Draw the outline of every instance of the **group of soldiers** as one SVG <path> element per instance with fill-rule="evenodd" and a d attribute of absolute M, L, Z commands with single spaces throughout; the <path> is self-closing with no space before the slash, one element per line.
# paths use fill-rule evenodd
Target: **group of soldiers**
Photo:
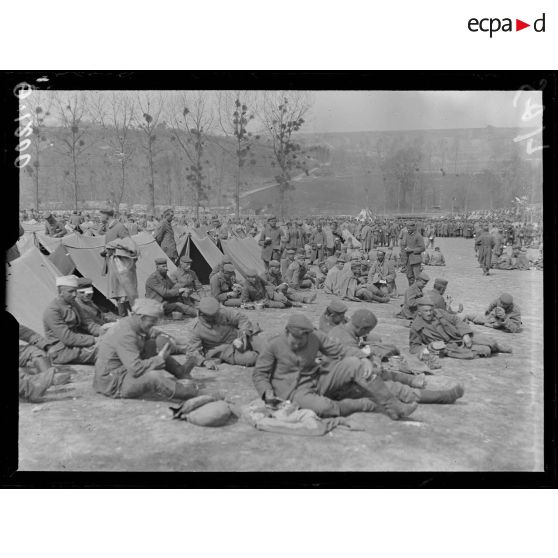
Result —
<path fill-rule="evenodd" d="M 432 369 L 439 368 L 441 357 L 465 359 L 488 357 L 499 352 L 510 352 L 512 348 L 473 330 L 471 323 L 512 333 L 521 331 L 521 313 L 510 294 L 504 293 L 488 305 L 483 315 L 469 313 L 460 318 L 463 306 L 454 310 L 444 297 L 448 282 L 437 277 L 432 292 L 424 290 L 430 279 L 424 269 L 423 256 L 427 249 L 422 230 L 413 222 L 407 223 L 400 239 L 400 257 L 396 257 L 389 248 L 366 251 L 353 245 L 352 237 L 336 233 L 340 243 L 329 249 L 322 225 L 317 222 L 310 244 L 286 233 L 271 216 L 257 236 L 266 273 L 248 270 L 240 280 L 233 262 L 226 255 L 212 271 L 207 288 L 201 284 L 187 256 L 179 257 L 171 240 L 173 211 L 165 212 L 166 225 L 158 228 L 161 246 L 179 267 L 169 276 L 166 257 L 154 260 L 154 271 L 146 281 L 144 297 L 139 297 L 135 264 L 139 252 L 127 228 L 109 207 L 101 211 L 100 228 L 105 236 L 104 258 L 110 296 L 115 302 L 119 315 L 104 312 L 92 302 L 93 288 L 91 280 L 70 275 L 56 278 L 57 293 L 43 314 L 44 337 L 20 324 L 20 339 L 26 343 L 20 347 L 20 397 L 38 402 L 50 386 L 70 381 L 64 365 L 94 364 L 94 390 L 108 397 L 185 400 L 195 396 L 200 389 L 190 374 L 195 365 L 215 369 L 221 362 L 252 367 L 255 390 L 271 408 L 288 400 L 323 417 L 346 416 L 355 412 L 381 412 L 396 420 L 411 415 L 420 403 L 452 403 L 464 395 L 464 387 L 457 383 L 447 390 L 428 390 L 423 374 L 413 374 L 400 349 L 373 333 L 379 319 L 365 303 L 348 318 L 346 300 L 386 304 L 398 298 L 395 280 L 398 271 L 404 273 L 408 282 L 399 316 L 409 328 L 409 352 Z M 315 327 L 304 313 L 290 313 L 283 332 L 269 340 L 257 323 L 252 322 L 243 310 L 256 307 L 287 308 L 316 303 L 317 288 L 332 296 Z M 190 337 L 183 341 L 169 335 L 157 327 L 158 320 L 170 313 L 195 319 Z M 441 266 L 446 262 L 435 248 L 430 257 Z M 187 356 L 181 365 L 173 355 Z"/>

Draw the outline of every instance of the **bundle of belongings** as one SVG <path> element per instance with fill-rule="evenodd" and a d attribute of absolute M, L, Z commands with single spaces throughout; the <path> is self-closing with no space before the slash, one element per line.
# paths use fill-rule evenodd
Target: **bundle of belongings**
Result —
<path fill-rule="evenodd" d="M 185 420 L 192 424 L 200 426 L 216 427 L 226 425 L 235 415 L 229 403 L 223 400 L 222 396 L 218 395 L 202 395 L 187 400 L 177 407 L 169 407 L 173 413 L 172 419 Z"/>
<path fill-rule="evenodd" d="M 313 411 L 309 409 L 300 409 L 298 405 L 289 401 L 283 401 L 276 407 L 267 406 L 261 399 L 257 399 L 242 409 L 242 419 L 259 430 L 270 432 L 303 436 L 320 436 L 324 435 L 338 426 L 343 426 L 352 430 L 364 430 L 352 424 L 348 419 L 342 417 L 328 418 L 321 418 Z"/>

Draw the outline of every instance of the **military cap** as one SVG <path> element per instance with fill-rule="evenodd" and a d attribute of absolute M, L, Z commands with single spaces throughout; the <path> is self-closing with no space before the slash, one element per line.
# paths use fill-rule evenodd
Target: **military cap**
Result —
<path fill-rule="evenodd" d="M 161 258 L 156 258 L 154 261 L 156 266 L 157 265 L 163 265 L 167 264 L 167 259 L 165 258 L 159 257 Z"/>
<path fill-rule="evenodd" d="M 513 304 L 513 296 L 507 293 L 503 293 L 499 298 L 501 303 L 509 305 L 509 304 Z"/>
<path fill-rule="evenodd" d="M 425 273 L 424 272 L 420 272 L 417 277 L 417 279 L 420 279 L 427 282 L 430 281 L 430 277 Z"/>
<path fill-rule="evenodd" d="M 180 262 L 185 263 L 192 263 L 192 259 L 188 256 L 183 256 L 180 258 Z"/>
<path fill-rule="evenodd" d="M 114 216 L 114 209 L 113 209 L 109 207 L 104 207 L 99 210 L 100 212 L 101 213 L 106 214 L 110 216 Z"/>
<path fill-rule="evenodd" d="M 295 330 L 293 333 L 298 333 L 309 332 L 313 331 L 314 327 L 310 320 L 302 313 L 295 313 L 290 316 L 287 322 L 286 326 L 290 331 Z"/>
<path fill-rule="evenodd" d="M 280 267 L 280 262 L 276 260 L 272 260 L 269 262 L 269 266 L 272 267 Z"/>
<path fill-rule="evenodd" d="M 386 250 L 382 248 L 379 248 L 376 250 L 378 254 L 381 253 L 385 254 L 386 252 Z"/>
<path fill-rule="evenodd" d="M 90 287 L 92 286 L 92 280 L 89 278 L 85 277 L 81 277 L 79 278 L 78 279 L 78 288 L 80 289 Z"/>
<path fill-rule="evenodd" d="M 233 265 L 229 263 L 225 263 L 223 266 L 223 271 L 227 273 L 234 273 L 235 271 L 235 269 Z"/>
<path fill-rule="evenodd" d="M 344 257 L 343 256 L 339 256 L 337 259 L 337 262 L 342 262 L 344 263 L 346 261 Z"/>
<path fill-rule="evenodd" d="M 213 297 L 205 297 L 200 300 L 199 307 L 199 311 L 204 314 L 209 315 L 215 315 L 219 310 L 220 305 L 218 300 Z"/>
<path fill-rule="evenodd" d="M 246 271 L 246 276 L 249 277 L 255 277 L 257 276 L 257 272 L 256 270 L 251 268 Z"/>
<path fill-rule="evenodd" d="M 277 220 L 277 217 L 275 216 L 269 216 L 267 220 L 268 222 L 272 220 Z"/>
<path fill-rule="evenodd" d="M 417 300 L 417 305 L 420 306 L 434 306 L 434 302 L 433 301 L 430 297 L 426 296 L 422 297 Z"/>
<path fill-rule="evenodd" d="M 158 318 L 162 316 L 164 312 L 163 307 L 161 303 L 153 299 L 143 298 L 137 298 L 132 307 L 132 312 L 138 315 L 149 316 Z"/>
<path fill-rule="evenodd" d="M 436 278 L 434 282 L 434 286 L 447 286 L 448 282 L 447 280 L 440 278 Z"/>
<path fill-rule="evenodd" d="M 337 299 L 333 299 L 328 305 L 326 308 L 332 312 L 338 313 L 342 313 L 347 312 L 348 308 L 341 300 Z"/>
<path fill-rule="evenodd" d="M 287 254 L 294 254 L 297 252 L 293 249 L 288 249 L 287 252 Z"/>
<path fill-rule="evenodd" d="M 74 275 L 66 275 L 68 276 L 64 276 L 58 277 L 56 279 L 56 286 L 64 286 L 73 288 L 77 288 L 78 286 L 78 277 Z"/>
<path fill-rule="evenodd" d="M 367 309 L 359 309 L 352 315 L 350 320 L 353 325 L 358 328 L 365 327 L 375 328 L 378 320 L 377 319 L 373 312 Z"/>

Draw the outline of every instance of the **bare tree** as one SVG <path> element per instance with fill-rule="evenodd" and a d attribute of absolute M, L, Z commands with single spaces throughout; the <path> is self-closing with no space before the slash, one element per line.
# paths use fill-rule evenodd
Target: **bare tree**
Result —
<path fill-rule="evenodd" d="M 154 161 L 156 155 L 159 151 L 155 145 L 157 138 L 156 129 L 160 120 L 163 107 L 163 101 L 161 96 L 157 97 L 153 97 L 148 93 L 137 97 L 138 112 L 135 113 L 134 121 L 141 131 L 143 138 L 142 147 L 146 154 L 149 172 L 148 193 L 148 208 L 153 214 L 155 211 L 155 183 L 154 176 L 155 172 Z"/>
<path fill-rule="evenodd" d="M 192 97 L 183 92 L 174 102 L 171 120 L 173 128 L 172 139 L 184 155 L 187 162 L 186 169 L 186 178 L 192 189 L 196 220 L 199 218 L 199 210 L 203 202 L 208 200 L 208 183 L 205 171 L 209 161 L 204 159 L 208 134 L 213 124 L 213 114 L 207 102 L 207 94 L 199 90 Z"/>
<path fill-rule="evenodd" d="M 25 101 L 26 105 L 29 110 L 29 116 L 32 128 L 31 141 L 33 153 L 33 159 L 31 165 L 27 167 L 27 172 L 32 176 L 34 184 L 34 198 L 36 211 L 40 209 L 40 175 L 41 171 L 40 156 L 42 152 L 49 146 L 49 140 L 47 136 L 47 128 L 44 123 L 45 119 L 49 117 L 52 106 L 52 96 L 40 90 L 35 89 L 31 95 Z"/>
<path fill-rule="evenodd" d="M 282 219 L 285 214 L 285 196 L 287 192 L 294 190 L 292 171 L 296 169 L 300 169 L 308 173 L 303 157 L 302 148 L 293 136 L 305 123 L 304 117 L 310 107 L 310 100 L 307 93 L 296 91 L 266 91 L 263 95 L 262 105 L 259 114 L 271 142 L 274 159 L 271 166 L 277 166 L 279 171 L 275 178 L 279 187 L 280 213 Z"/>
<path fill-rule="evenodd" d="M 131 98 L 124 92 L 113 92 L 107 101 L 103 95 L 92 96 L 90 110 L 95 122 L 102 127 L 104 139 L 110 147 L 111 159 L 115 161 L 119 167 L 120 178 L 118 191 L 114 192 L 116 210 L 122 202 L 126 188 L 128 167 L 134 152 L 134 144 L 131 131 L 134 120 L 134 104 Z"/>
<path fill-rule="evenodd" d="M 238 220 L 240 213 L 240 189 L 242 181 L 242 170 L 248 162 L 252 167 L 257 163 L 252 150 L 254 140 L 259 140 L 260 136 L 248 130 L 249 122 L 255 119 L 254 107 L 251 107 L 253 99 L 250 93 L 246 91 L 225 91 L 218 94 L 218 110 L 220 126 L 225 135 L 234 139 L 235 149 L 234 153 L 236 164 L 234 202 L 235 200 L 235 215 Z"/>
<path fill-rule="evenodd" d="M 80 191 L 79 184 L 79 169 L 83 153 L 88 149 L 89 145 L 86 144 L 86 130 L 83 124 L 83 119 L 87 112 L 87 102 L 84 93 L 75 93 L 64 98 L 59 96 L 55 98 L 58 109 L 58 114 L 62 127 L 61 142 L 56 144 L 55 149 L 67 158 L 69 162 L 70 170 L 66 170 L 65 175 L 73 188 L 74 206 L 77 211 Z"/>

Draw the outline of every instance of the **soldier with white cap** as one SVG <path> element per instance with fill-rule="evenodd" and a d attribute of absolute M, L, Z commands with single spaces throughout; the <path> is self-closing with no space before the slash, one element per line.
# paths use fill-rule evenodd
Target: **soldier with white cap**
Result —
<path fill-rule="evenodd" d="M 58 295 L 44 311 L 43 318 L 45 337 L 50 346 L 48 354 L 54 364 L 92 364 L 95 359 L 98 337 L 103 334 L 102 328 L 84 315 L 75 301 L 78 287 L 78 278 L 74 275 L 56 277 L 56 283 Z"/>
<path fill-rule="evenodd" d="M 131 315 L 120 320 L 101 340 L 95 365 L 95 374 L 93 386 L 96 391 L 112 398 L 133 398 L 167 400 L 173 399 L 185 400 L 197 395 L 199 389 L 191 379 L 190 373 L 195 364 L 195 359 L 190 358 L 182 365 L 170 356 L 172 349 L 168 338 L 154 327 L 163 313 L 163 305 L 154 299 L 138 298 L 133 305 Z M 169 377 L 168 371 L 175 378 Z"/>

